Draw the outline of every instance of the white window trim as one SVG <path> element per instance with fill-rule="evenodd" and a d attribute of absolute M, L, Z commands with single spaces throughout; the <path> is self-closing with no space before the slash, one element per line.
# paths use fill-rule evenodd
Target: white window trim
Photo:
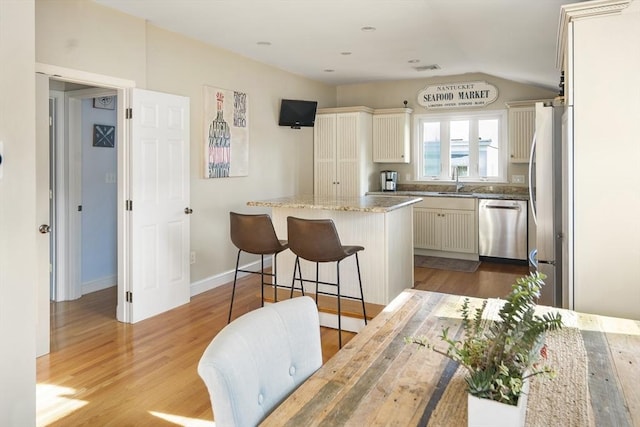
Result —
<path fill-rule="evenodd" d="M 426 177 L 422 175 L 424 158 L 422 151 L 422 128 L 421 124 L 424 120 L 433 121 L 445 121 L 474 119 L 499 118 L 500 122 L 500 139 L 499 172 L 497 177 L 486 178 L 466 177 L 460 177 L 459 181 L 467 183 L 484 183 L 488 182 L 497 183 L 507 183 L 508 151 L 509 151 L 508 142 L 508 113 L 506 109 L 504 110 L 490 110 L 474 112 L 470 111 L 465 111 L 442 114 L 415 114 L 413 118 L 414 133 L 413 154 L 415 160 L 414 165 L 414 181 L 431 182 L 439 182 L 448 183 L 455 182 L 447 171 L 449 171 L 450 156 L 448 155 L 441 160 L 445 163 L 441 165 L 441 175 L 434 177 Z M 472 156 L 472 160 L 477 163 L 475 156 Z"/>

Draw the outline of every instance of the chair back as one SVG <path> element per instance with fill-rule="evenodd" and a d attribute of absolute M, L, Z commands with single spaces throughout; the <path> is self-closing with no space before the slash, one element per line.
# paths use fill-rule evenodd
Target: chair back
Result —
<path fill-rule="evenodd" d="M 287 248 L 286 242 L 280 242 L 276 234 L 273 224 L 269 215 L 265 214 L 258 214 L 252 215 L 230 212 L 230 236 L 233 243 L 237 248 L 243 251 L 254 254 L 271 254 L 278 253 Z"/>
<path fill-rule="evenodd" d="M 302 296 L 265 306 L 241 316 L 222 329 L 207 347 L 198 365 L 198 372 L 209 390 L 216 427 L 239 426 L 256 426 L 280 403 L 304 381 L 322 365 L 322 356 L 318 310 L 312 298 Z"/>
<path fill-rule="evenodd" d="M 287 217 L 288 241 L 290 250 L 298 256 L 306 260 L 316 262 L 326 262 L 343 260 L 346 256 L 339 238 L 334 222 L 330 219 L 320 219 L 312 220 L 293 217 Z"/>

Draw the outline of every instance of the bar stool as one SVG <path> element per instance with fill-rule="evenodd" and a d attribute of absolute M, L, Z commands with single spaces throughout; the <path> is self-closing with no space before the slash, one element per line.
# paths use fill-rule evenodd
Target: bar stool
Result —
<path fill-rule="evenodd" d="M 359 265 L 358 252 L 364 250 L 363 246 L 347 245 L 342 245 L 333 221 L 329 219 L 310 220 L 293 217 L 287 217 L 287 221 L 289 248 L 296 256 L 291 287 L 292 296 L 296 280 L 300 281 L 301 288 L 304 294 L 304 282 L 315 283 L 316 287 L 315 298 L 318 305 L 318 294 L 337 296 L 339 343 L 340 348 L 342 347 L 341 330 L 341 297 L 361 301 L 363 318 L 366 326 L 367 322 L 366 311 L 363 294 L 361 277 Z M 360 292 L 360 298 L 341 295 L 340 284 L 340 262 L 351 255 L 355 255 Z M 336 283 L 319 281 L 319 263 L 336 262 Z M 300 258 L 316 263 L 316 277 L 315 281 L 303 279 L 300 264 Z M 335 286 L 337 290 L 335 294 L 319 290 L 319 284 Z M 299 274 L 299 278 L 296 278 L 296 270 Z"/>
<path fill-rule="evenodd" d="M 278 254 L 288 248 L 288 244 L 286 240 L 279 240 L 276 234 L 270 217 L 266 214 L 261 214 L 249 215 L 230 212 L 230 236 L 233 243 L 238 249 L 234 278 L 231 301 L 229 312 L 228 323 L 231 321 L 232 311 L 236 287 L 238 272 L 242 272 L 261 275 L 261 306 L 264 306 L 264 285 L 273 286 L 274 292 L 274 301 L 277 302 L 277 291 L 278 287 L 284 287 L 288 289 L 290 286 L 281 286 L 277 285 L 275 280 L 277 271 L 277 266 L 276 259 Z M 261 257 L 261 269 L 259 273 L 255 271 L 239 269 L 239 265 L 240 255 L 243 251 L 252 254 L 259 254 Z M 264 273 L 264 255 L 273 255 L 273 269 L 272 273 Z M 273 278 L 272 283 L 265 283 L 265 275 Z"/>

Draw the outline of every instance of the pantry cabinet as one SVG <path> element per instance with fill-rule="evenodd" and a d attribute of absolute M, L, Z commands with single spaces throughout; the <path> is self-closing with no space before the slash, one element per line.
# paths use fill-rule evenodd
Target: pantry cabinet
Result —
<path fill-rule="evenodd" d="M 478 254 L 477 231 L 477 199 L 470 198 L 424 197 L 422 202 L 414 205 L 413 215 L 414 227 L 414 247 L 417 253 L 428 255 L 432 253 L 417 251 L 421 249 L 449 253 L 447 254 L 433 254 L 438 255 L 466 254 L 473 255 L 476 260 Z M 468 256 L 459 256 L 464 259 Z"/>
<path fill-rule="evenodd" d="M 373 110 L 367 107 L 342 107 L 321 109 L 317 111 L 314 129 L 314 194 L 318 196 L 341 197 L 355 197 L 362 196 L 369 190 L 369 179 L 373 174 L 373 164 L 371 160 L 372 132 L 372 116 Z"/>
<path fill-rule="evenodd" d="M 562 203 L 564 240 L 563 253 L 563 293 L 565 306 L 576 311 L 640 320 L 640 289 L 638 277 L 640 229 L 637 218 L 640 207 L 640 175 L 634 165 L 640 156 L 640 28 L 640 2 L 624 0 L 583 2 L 561 6 L 558 64 L 565 73 L 565 112 L 563 116 L 563 176 Z"/>
<path fill-rule="evenodd" d="M 375 109 L 373 117 L 373 161 L 383 163 L 410 163 L 410 121 L 412 109 L 408 108 L 396 108 L 394 109 Z"/>

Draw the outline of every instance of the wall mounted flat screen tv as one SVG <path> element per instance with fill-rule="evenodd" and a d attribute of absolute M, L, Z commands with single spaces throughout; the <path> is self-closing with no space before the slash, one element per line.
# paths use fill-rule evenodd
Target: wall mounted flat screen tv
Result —
<path fill-rule="evenodd" d="M 279 118 L 279 126 L 288 126 L 295 129 L 298 129 L 302 127 L 313 127 L 314 125 L 317 106 L 317 102 L 315 101 L 296 100 L 282 99 Z"/>

